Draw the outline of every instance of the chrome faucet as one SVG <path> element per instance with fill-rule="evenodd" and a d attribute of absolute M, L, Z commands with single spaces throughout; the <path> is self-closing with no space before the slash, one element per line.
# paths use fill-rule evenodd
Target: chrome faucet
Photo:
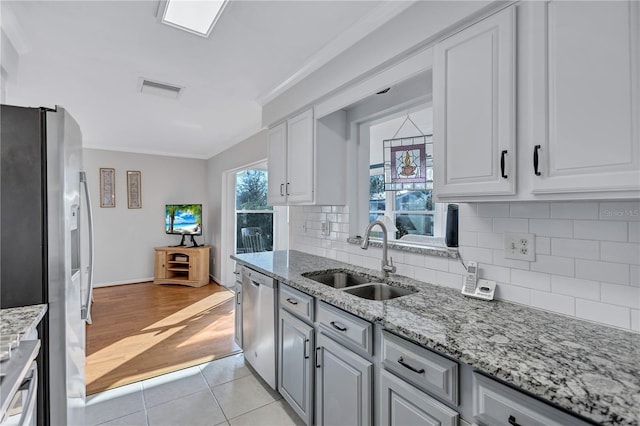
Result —
<path fill-rule="evenodd" d="M 379 225 L 382 230 L 383 234 L 383 258 L 381 262 L 381 268 L 383 273 L 385 277 L 388 277 L 389 273 L 396 273 L 396 268 L 393 264 L 392 258 L 387 259 L 388 251 L 387 229 L 383 222 L 379 220 L 375 220 L 369 224 L 364 233 L 365 237 L 360 247 L 365 250 L 368 249 L 369 243 L 369 234 L 371 230 L 375 225 Z"/>

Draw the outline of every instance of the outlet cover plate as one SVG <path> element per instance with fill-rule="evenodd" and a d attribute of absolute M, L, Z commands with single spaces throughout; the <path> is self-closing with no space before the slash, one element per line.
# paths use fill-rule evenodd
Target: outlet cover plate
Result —
<path fill-rule="evenodd" d="M 535 261 L 535 234 L 515 233 L 506 232 L 504 235 L 504 257 L 512 259 L 531 261 Z"/>

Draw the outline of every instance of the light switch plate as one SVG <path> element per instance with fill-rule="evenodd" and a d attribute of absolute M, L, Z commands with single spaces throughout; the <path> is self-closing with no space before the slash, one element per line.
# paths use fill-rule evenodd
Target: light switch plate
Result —
<path fill-rule="evenodd" d="M 514 233 L 506 232 L 504 235 L 504 254 L 505 258 L 530 261 L 535 261 L 535 234 Z"/>
<path fill-rule="evenodd" d="M 331 231 L 330 230 L 331 226 L 329 221 L 322 221 L 321 224 L 321 232 L 323 236 L 329 236 Z"/>

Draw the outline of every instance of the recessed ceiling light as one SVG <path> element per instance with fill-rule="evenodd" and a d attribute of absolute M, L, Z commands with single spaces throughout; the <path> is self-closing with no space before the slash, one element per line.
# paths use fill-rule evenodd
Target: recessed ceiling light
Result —
<path fill-rule="evenodd" d="M 228 0 L 219 1 L 209 0 L 167 0 L 160 3 L 159 13 L 161 22 L 179 29 L 204 37 L 208 37 L 214 25 L 221 14 L 228 1 Z"/>
<path fill-rule="evenodd" d="M 183 91 L 185 87 L 177 86 L 172 84 L 155 81 L 140 77 L 138 84 L 139 91 L 146 94 L 150 94 L 170 98 L 175 99 L 179 98 Z"/>

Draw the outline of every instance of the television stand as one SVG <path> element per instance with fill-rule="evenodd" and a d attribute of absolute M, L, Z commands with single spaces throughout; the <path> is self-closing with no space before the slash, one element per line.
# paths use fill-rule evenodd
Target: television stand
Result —
<path fill-rule="evenodd" d="M 209 278 L 210 246 L 201 246 L 197 247 L 155 247 L 155 255 L 154 284 L 178 284 L 196 287 L 200 287 L 209 283 Z"/>
<path fill-rule="evenodd" d="M 185 240 L 185 236 L 186 238 L 187 234 L 182 234 L 182 237 L 180 243 L 173 247 L 186 247 Z M 195 240 L 194 235 L 187 235 L 190 237 L 192 245 L 192 247 L 199 247 L 199 246 Z"/>

